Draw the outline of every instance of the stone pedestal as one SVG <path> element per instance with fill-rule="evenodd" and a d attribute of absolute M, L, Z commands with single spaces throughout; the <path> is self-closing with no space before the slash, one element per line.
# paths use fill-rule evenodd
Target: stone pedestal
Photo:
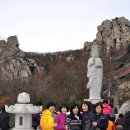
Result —
<path fill-rule="evenodd" d="M 104 100 L 102 99 L 84 99 L 84 101 L 89 101 L 93 104 L 95 104 L 99 102 L 102 102 Z"/>

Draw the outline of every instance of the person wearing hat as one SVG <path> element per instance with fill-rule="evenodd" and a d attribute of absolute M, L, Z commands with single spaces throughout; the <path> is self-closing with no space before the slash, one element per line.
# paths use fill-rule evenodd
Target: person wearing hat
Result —
<path fill-rule="evenodd" d="M 47 105 L 47 109 L 42 112 L 42 115 L 40 121 L 40 126 L 42 130 L 54 130 L 54 126 L 55 128 L 57 125 L 57 123 L 54 123 L 54 116 L 53 115 L 55 114 L 53 114 L 55 110 L 55 103 L 53 102 L 48 102 Z"/>

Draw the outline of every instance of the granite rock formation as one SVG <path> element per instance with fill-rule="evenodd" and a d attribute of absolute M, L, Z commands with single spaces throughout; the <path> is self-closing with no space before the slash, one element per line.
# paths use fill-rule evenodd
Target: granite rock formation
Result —
<path fill-rule="evenodd" d="M 127 48 L 130 41 L 130 21 L 127 19 L 123 17 L 119 17 L 121 18 L 117 18 L 110 20 L 106 20 L 102 22 L 102 24 L 97 27 L 98 33 L 97 31 L 96 38 L 95 40 L 99 43 L 97 44 L 101 44 L 102 50 L 103 53 L 107 54 L 111 54 L 115 52 L 116 50 L 117 52 Z M 92 42 L 85 42 L 84 44 L 84 48 L 88 51 L 90 47 L 89 46 L 94 43 Z"/>
<path fill-rule="evenodd" d="M 17 37 L 18 36 L 11 36 L 7 38 L 7 42 L 4 40 L 0 40 L 0 72 L 3 78 L 10 79 L 17 78 L 15 79 L 20 78 L 26 78 L 30 76 L 31 74 L 31 73 L 30 69 L 29 64 L 26 59 L 25 56 L 24 52 L 23 51 L 19 49 L 19 43 Z"/>

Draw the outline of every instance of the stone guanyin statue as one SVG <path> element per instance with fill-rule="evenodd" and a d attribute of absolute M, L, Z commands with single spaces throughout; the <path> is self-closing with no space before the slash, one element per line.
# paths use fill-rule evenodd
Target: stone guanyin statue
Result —
<path fill-rule="evenodd" d="M 92 99 L 101 99 L 101 91 L 102 87 L 103 71 L 103 67 L 101 58 L 99 56 L 100 49 L 99 45 L 95 44 L 93 46 L 92 44 L 91 51 L 91 58 L 89 58 L 87 66 L 88 70 L 87 72 L 87 76 L 89 80 L 89 82 L 88 82 L 86 87 L 89 89 L 89 97 L 90 101 Z"/>

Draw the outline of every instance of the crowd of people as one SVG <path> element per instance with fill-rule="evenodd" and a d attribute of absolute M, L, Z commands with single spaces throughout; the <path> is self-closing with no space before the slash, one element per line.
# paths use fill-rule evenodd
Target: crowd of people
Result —
<path fill-rule="evenodd" d="M 130 112 L 126 113 L 125 116 L 122 114 L 120 114 L 118 119 L 115 122 L 115 118 L 114 109 L 108 104 L 108 100 L 103 100 L 105 101 L 97 103 L 94 105 L 87 101 L 83 101 L 80 107 L 77 103 L 73 103 L 70 107 L 70 110 L 69 108 L 66 104 L 62 104 L 59 108 L 59 113 L 55 113 L 55 107 L 56 107 L 54 102 L 49 102 L 47 105 L 47 109 L 43 111 L 40 120 L 39 125 L 41 130 L 130 130 L 130 122 L 128 118 L 128 116 Z M 69 114 L 68 112 L 69 110 Z"/>
<path fill-rule="evenodd" d="M 65 103 L 61 105 L 60 106 L 58 112 L 56 112 L 56 106 L 54 102 L 48 102 L 45 110 L 43 110 L 42 114 L 37 113 L 33 115 L 32 116 L 32 127 L 36 130 L 82 130 L 130 130 L 130 111 L 125 114 L 126 115 L 120 114 L 119 113 L 119 117 L 115 120 L 115 115 L 113 107 L 108 102 L 108 100 L 103 100 L 103 102 L 96 103 L 95 105 L 91 104 L 91 102 L 87 101 L 83 101 L 80 106 L 76 103 L 71 104 L 71 105 L 69 108 Z M 8 130 L 12 127 L 10 127 L 10 123 L 12 120 L 9 115 L 5 110 L 4 105 L 0 110 L 1 110 L 0 115 L 0 129 L 3 130 Z"/>

